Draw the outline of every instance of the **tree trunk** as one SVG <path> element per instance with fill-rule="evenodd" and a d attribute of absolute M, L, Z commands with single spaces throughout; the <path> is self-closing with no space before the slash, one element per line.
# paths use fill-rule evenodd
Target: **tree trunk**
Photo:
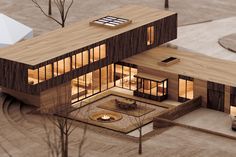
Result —
<path fill-rule="evenodd" d="M 140 127 L 139 130 L 139 153 L 141 156 L 142 152 L 142 127 Z"/>
<path fill-rule="evenodd" d="M 65 145 L 64 132 L 63 128 L 60 128 L 61 144 L 61 153 L 62 157 L 65 157 Z"/>
<path fill-rule="evenodd" d="M 63 157 L 68 157 L 68 130 L 65 135 L 65 156 Z"/>
<path fill-rule="evenodd" d="M 52 15 L 52 2 L 51 1 L 53 0 L 49 0 L 48 13 L 48 15 Z"/>
<path fill-rule="evenodd" d="M 169 8 L 169 0 L 165 0 L 165 8 Z"/>

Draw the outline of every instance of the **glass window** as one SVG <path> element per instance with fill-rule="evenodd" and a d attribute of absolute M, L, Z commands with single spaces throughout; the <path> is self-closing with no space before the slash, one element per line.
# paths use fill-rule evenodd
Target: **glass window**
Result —
<path fill-rule="evenodd" d="M 85 98 L 87 92 L 86 87 L 86 78 L 85 80 L 86 76 L 84 75 L 83 75 L 79 77 L 78 83 L 79 89 L 78 87 L 79 95 L 79 100 L 83 99 L 84 98 Z"/>
<path fill-rule="evenodd" d="M 187 99 L 193 99 L 193 81 L 191 81 L 187 80 Z"/>
<path fill-rule="evenodd" d="M 130 89 L 130 67 L 124 66 L 123 67 L 123 88 Z"/>
<path fill-rule="evenodd" d="M 78 68 L 82 67 L 82 53 L 78 53 L 77 55 L 76 53 L 76 68 Z"/>
<path fill-rule="evenodd" d="M 186 92 L 185 94 L 186 88 L 186 80 L 182 79 L 179 79 L 179 97 L 185 98 L 186 96 Z"/>
<path fill-rule="evenodd" d="M 143 93 L 143 80 L 140 78 L 138 78 L 138 87 L 137 87 L 139 92 Z"/>
<path fill-rule="evenodd" d="M 148 27 L 147 30 L 147 45 L 152 45 L 154 42 L 154 26 L 150 26 L 152 27 Z"/>
<path fill-rule="evenodd" d="M 65 64 L 65 73 L 69 72 L 70 70 L 71 72 L 71 61 L 70 57 L 68 57 L 64 59 L 65 61 L 64 60 Z"/>
<path fill-rule="evenodd" d="M 89 60 L 88 55 L 88 51 L 84 51 L 83 54 L 83 66 L 87 65 L 88 63 L 88 58 Z"/>
<path fill-rule="evenodd" d="M 87 97 L 92 95 L 93 94 L 92 81 L 92 72 L 91 72 L 87 74 L 86 75 L 86 84 L 87 96 L 86 94 Z"/>
<path fill-rule="evenodd" d="M 135 79 L 134 75 L 137 75 L 137 69 L 135 68 L 131 68 L 131 90 L 136 90 L 136 77 Z"/>
<path fill-rule="evenodd" d="M 45 66 L 41 67 L 39 69 L 39 82 L 41 82 L 45 81 Z"/>
<path fill-rule="evenodd" d="M 100 59 L 102 59 L 106 57 L 106 46 L 107 45 L 103 44 L 101 45 L 100 46 Z"/>
<path fill-rule="evenodd" d="M 94 94 L 100 92 L 100 69 L 97 70 L 92 72 L 92 82 L 93 88 L 92 86 L 94 93 Z"/>
<path fill-rule="evenodd" d="M 164 86 L 163 82 L 159 82 L 157 83 L 158 85 L 157 89 L 158 95 L 159 96 L 163 96 L 164 93 L 163 88 L 163 84 Z"/>
<path fill-rule="evenodd" d="M 122 66 L 117 64 L 116 64 L 115 68 L 116 67 L 115 79 L 116 81 L 116 86 L 121 87 L 122 87 L 123 81 L 123 73 Z"/>
<path fill-rule="evenodd" d="M 47 66 L 46 64 L 46 80 L 48 80 L 52 78 L 52 64 L 48 64 Z"/>
<path fill-rule="evenodd" d="M 102 69 L 101 67 L 101 91 L 103 91 L 107 89 L 107 67 L 103 67 Z"/>
<path fill-rule="evenodd" d="M 156 96 L 157 96 L 157 82 L 151 81 L 151 95 Z"/>
<path fill-rule="evenodd" d="M 90 49 L 90 63 L 93 63 L 94 61 L 94 53 L 93 49 Z"/>
<path fill-rule="evenodd" d="M 59 62 L 54 62 L 54 77 L 58 76 L 58 65 L 57 67 L 58 63 Z"/>
<path fill-rule="evenodd" d="M 185 100 L 193 99 L 193 79 L 189 77 L 183 76 L 181 75 L 179 79 L 179 101 L 182 102 L 187 101 Z"/>
<path fill-rule="evenodd" d="M 114 86 L 114 64 L 112 64 L 108 66 L 108 88 L 110 88 Z"/>
<path fill-rule="evenodd" d="M 72 99 L 76 98 L 78 93 L 79 93 L 78 87 L 79 85 L 78 79 L 76 78 L 71 81 L 72 94 L 71 92 L 72 96 Z"/>
<path fill-rule="evenodd" d="M 38 83 L 38 69 L 33 70 L 29 69 L 28 70 L 28 84 L 33 85 Z"/>
<path fill-rule="evenodd" d="M 63 59 L 59 61 L 58 62 L 58 76 L 62 74 L 64 74 L 65 71 L 64 66 L 64 60 Z"/>
<path fill-rule="evenodd" d="M 144 93 L 146 94 L 150 94 L 150 88 L 151 90 L 150 85 L 150 81 L 145 79 L 143 79 L 144 83 Z"/>
<path fill-rule="evenodd" d="M 98 46 L 94 48 L 94 62 L 99 60 L 100 56 L 99 50 L 99 46 Z"/>
<path fill-rule="evenodd" d="M 72 70 L 76 69 L 76 55 L 73 55 L 72 58 L 71 62 L 72 66 Z"/>

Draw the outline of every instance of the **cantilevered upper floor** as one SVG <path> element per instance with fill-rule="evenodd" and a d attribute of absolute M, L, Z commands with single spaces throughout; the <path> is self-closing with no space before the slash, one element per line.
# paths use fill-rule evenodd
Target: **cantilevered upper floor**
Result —
<path fill-rule="evenodd" d="M 170 11 L 161 10 L 140 6 L 127 6 L 115 10 L 100 16 L 96 17 L 73 24 L 61 29 L 56 30 L 28 40 L 18 43 L 13 46 L 2 49 L 0 49 L 0 76 L 3 76 L 0 80 L 0 86 L 11 89 L 32 94 L 37 94 L 42 91 L 64 83 L 84 74 L 95 70 L 107 65 L 118 62 L 124 59 L 152 48 L 177 38 L 177 14 Z"/>
<path fill-rule="evenodd" d="M 1 58 L 25 64 L 29 65 L 34 66 L 39 64 L 64 55 L 77 50 L 81 49 L 85 47 L 96 43 L 100 41 L 103 41 L 126 32 L 130 31 L 143 26 L 176 14 L 176 13 L 170 11 L 160 10 L 145 7 L 141 6 L 129 6 L 117 9 L 101 16 L 91 18 L 65 27 L 65 28 L 56 30 L 39 36 L 29 40 L 18 43 L 13 46 L 0 50 L 0 56 Z M 110 29 L 106 27 L 101 27 L 89 24 L 92 21 L 109 15 L 110 16 L 131 20 L 131 23 L 123 27 L 119 27 L 119 29 Z M 176 26 L 176 23 L 172 23 L 172 26 Z M 167 25 L 164 27 L 168 27 Z"/>

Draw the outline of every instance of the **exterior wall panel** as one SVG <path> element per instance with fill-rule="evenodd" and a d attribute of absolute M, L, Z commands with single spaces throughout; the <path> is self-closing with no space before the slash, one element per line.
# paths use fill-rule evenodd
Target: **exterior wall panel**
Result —
<path fill-rule="evenodd" d="M 70 81 L 75 78 L 84 74 L 95 70 L 112 63 L 115 63 L 129 57 L 155 47 L 159 45 L 172 40 L 177 37 L 177 13 L 168 17 L 129 31 L 110 38 L 103 41 L 98 41 L 98 42 L 83 48 L 58 57 L 39 64 L 34 66 L 30 66 L 6 60 L 0 59 L 0 71 L 1 77 L 0 82 L 0 86 L 18 91 L 23 92 L 34 95 L 38 95 L 40 92 Z M 87 65 L 81 68 L 73 70 L 67 73 L 42 82 L 38 84 L 34 85 L 28 85 L 28 68 L 35 69 L 45 65 L 53 63 L 64 58 L 71 57 L 77 53 L 84 51 L 105 43 L 106 45 L 107 58 L 101 60 L 101 61 Z M 154 26 L 155 34 L 154 43 L 151 45 L 147 45 L 147 26 Z"/>

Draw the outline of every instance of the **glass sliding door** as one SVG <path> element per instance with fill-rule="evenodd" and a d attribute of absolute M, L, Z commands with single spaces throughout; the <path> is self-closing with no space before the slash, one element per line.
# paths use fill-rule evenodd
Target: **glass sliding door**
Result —
<path fill-rule="evenodd" d="M 108 65 L 108 88 L 114 87 L 114 64 L 110 64 L 112 65 Z"/>
<path fill-rule="evenodd" d="M 134 75 L 137 75 L 138 70 L 135 68 L 131 68 L 130 83 L 131 81 L 130 85 L 131 85 L 130 89 L 132 90 L 136 90 L 137 86 L 136 85 L 136 77 L 135 79 Z"/>
<path fill-rule="evenodd" d="M 114 84 L 118 87 L 119 87 L 131 90 L 135 90 L 136 88 L 136 78 L 133 76 L 137 74 L 137 68 L 133 67 L 131 66 L 133 65 L 127 65 L 124 63 L 118 63 L 120 64 L 115 64 L 115 71 L 116 69 L 115 74 L 115 78 L 116 84 Z M 125 65 L 122 65 L 123 64 Z"/>
<path fill-rule="evenodd" d="M 86 74 L 74 79 L 71 81 L 72 89 L 72 101 L 73 103 L 77 101 L 81 100 L 96 94 L 103 91 L 107 90 L 109 88 L 114 87 L 114 64 L 112 64 L 107 66 L 106 66 L 89 73 Z"/>
<path fill-rule="evenodd" d="M 102 69 L 101 67 L 101 91 L 103 91 L 107 89 L 108 88 L 107 84 L 108 86 L 107 73 L 107 67 L 103 67 Z"/>
<path fill-rule="evenodd" d="M 115 71 L 115 77 L 116 85 L 117 87 L 121 87 L 122 89 L 123 85 L 122 87 L 123 83 L 123 66 L 121 65 L 116 64 L 115 67 L 116 68 Z"/>
<path fill-rule="evenodd" d="M 130 89 L 130 67 L 124 66 L 123 67 L 123 88 Z"/>
<path fill-rule="evenodd" d="M 180 75 L 179 78 L 179 102 L 184 102 L 188 100 L 193 99 L 193 78 Z"/>
<path fill-rule="evenodd" d="M 100 92 L 100 87 L 101 89 L 100 84 L 100 70 L 99 69 L 97 70 L 92 72 L 92 83 L 93 87 L 92 85 L 93 90 L 93 94 L 95 94 L 99 92 Z"/>

